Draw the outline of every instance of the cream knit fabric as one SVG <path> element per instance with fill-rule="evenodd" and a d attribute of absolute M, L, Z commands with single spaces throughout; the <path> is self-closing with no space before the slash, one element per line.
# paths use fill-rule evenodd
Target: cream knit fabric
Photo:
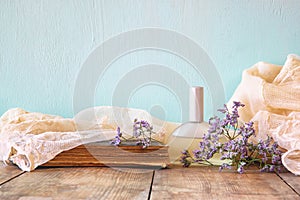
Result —
<path fill-rule="evenodd" d="M 244 71 L 241 82 L 231 99 L 229 104 L 235 101 L 241 101 L 246 105 L 240 112 L 241 120 L 246 122 L 251 120 L 255 122 L 257 134 L 257 139 L 264 138 L 268 135 L 272 136 L 278 143 L 281 147 L 287 150 L 282 157 L 282 162 L 286 168 L 295 174 L 300 175 L 300 57 L 296 55 L 288 55 L 284 66 L 279 66 L 263 62 L 259 62 L 252 67 Z"/>

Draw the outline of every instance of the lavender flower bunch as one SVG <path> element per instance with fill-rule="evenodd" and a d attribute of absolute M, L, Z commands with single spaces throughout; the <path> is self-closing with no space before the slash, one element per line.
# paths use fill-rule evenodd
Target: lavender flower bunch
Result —
<path fill-rule="evenodd" d="M 232 161 L 230 166 L 227 161 L 220 166 L 220 171 L 226 168 L 236 167 L 238 173 L 243 173 L 246 167 L 255 164 L 259 167 L 261 171 L 280 171 L 282 167 L 281 158 L 282 153 L 278 148 L 278 144 L 275 142 L 272 143 L 272 138 L 268 136 L 267 140 L 259 140 L 257 144 L 250 141 L 251 137 L 255 137 L 255 132 L 252 121 L 241 125 L 239 125 L 238 117 L 239 119 L 238 109 L 245 106 L 239 102 L 234 102 L 231 113 L 225 104 L 224 108 L 217 110 L 226 116 L 222 119 L 218 117 L 214 117 L 209 120 L 209 129 L 203 137 L 201 142 L 199 144 L 199 149 L 194 150 L 192 155 L 186 150 L 183 151 L 180 160 L 184 167 L 189 167 L 191 163 L 212 164 L 209 160 L 218 152 L 221 156 L 221 160 Z M 221 143 L 220 139 L 226 137 L 226 142 Z"/>
<path fill-rule="evenodd" d="M 136 145 L 142 146 L 144 149 L 151 145 L 151 141 L 155 139 L 152 138 L 153 133 L 154 134 L 153 130 L 153 126 L 148 123 L 147 121 L 143 120 L 138 121 L 140 120 L 135 119 L 133 125 L 133 135 L 132 137 L 128 139 L 123 136 L 120 130 L 120 127 L 117 128 L 117 134 L 113 140 L 111 142 L 112 145 L 118 146 L 121 144 L 122 140 L 122 139 L 126 141 L 133 139 L 137 140 Z"/>

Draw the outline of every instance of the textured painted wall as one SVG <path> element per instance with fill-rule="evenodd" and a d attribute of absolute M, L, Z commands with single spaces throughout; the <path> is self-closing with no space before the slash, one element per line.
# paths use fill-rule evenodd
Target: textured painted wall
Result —
<path fill-rule="evenodd" d="M 229 1 L 221 0 L 167 0 L 163 1 L 119 0 L 96 1 L 86 0 L 0 0 L 0 114 L 13 107 L 21 107 L 29 110 L 61 115 L 67 117 L 73 117 L 73 94 L 76 78 L 81 66 L 92 50 L 106 40 L 121 32 L 146 27 L 158 27 L 177 31 L 193 39 L 205 50 L 215 64 L 222 78 L 227 100 L 229 99 L 240 80 L 241 74 L 244 69 L 261 60 L 278 64 L 283 64 L 287 54 L 292 53 L 300 54 L 300 0 L 233 0 Z M 180 113 L 174 95 L 169 94 L 162 88 L 152 85 L 135 92 L 127 105 L 155 111 L 155 105 L 165 105 L 166 118 L 170 120 L 180 120 Z M 176 57 L 158 52 L 144 51 L 124 57 L 114 64 L 111 69 L 123 66 L 125 71 L 136 65 L 151 63 L 157 63 L 167 65 L 179 71 L 186 66 Z M 114 86 L 108 83 L 116 76 L 122 76 L 121 71 L 113 71 L 106 73 L 106 92 Z M 191 85 L 202 83 L 201 77 L 195 77 L 193 72 L 188 70 L 184 75 Z M 105 92 L 95 96 L 97 105 L 109 105 Z M 207 117 L 212 113 L 211 105 L 208 97 L 206 112 Z M 154 91 L 155 95 L 150 94 Z"/>

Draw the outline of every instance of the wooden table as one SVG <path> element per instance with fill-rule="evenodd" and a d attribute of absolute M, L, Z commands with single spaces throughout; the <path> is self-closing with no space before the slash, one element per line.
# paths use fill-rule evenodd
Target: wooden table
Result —
<path fill-rule="evenodd" d="M 170 199 L 271 199 L 300 199 L 300 178 L 289 173 L 283 173 L 279 174 L 271 173 L 261 173 L 257 170 L 250 170 L 243 174 L 238 174 L 233 171 L 218 172 L 218 168 L 214 167 L 199 167 L 183 168 L 179 166 L 161 170 L 141 169 L 116 169 L 105 167 L 85 167 L 51 168 L 39 168 L 32 172 L 23 172 L 14 166 L 5 166 L 0 163 L 0 199 L 36 200 L 67 199 Z"/>

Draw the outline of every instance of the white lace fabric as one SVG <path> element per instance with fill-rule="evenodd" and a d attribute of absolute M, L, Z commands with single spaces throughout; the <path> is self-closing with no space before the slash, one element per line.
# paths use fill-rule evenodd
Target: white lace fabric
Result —
<path fill-rule="evenodd" d="M 165 142 L 166 135 L 172 132 L 178 125 L 153 118 L 149 113 L 141 110 L 113 107 L 94 107 L 96 108 L 87 109 L 79 113 L 72 119 L 65 119 L 61 117 L 37 113 L 31 113 L 18 108 L 9 110 L 0 118 L 0 160 L 6 161 L 11 161 L 17 165 L 24 171 L 31 171 L 52 159 L 61 152 L 69 150 L 78 146 L 84 144 L 112 139 L 116 134 L 116 129 L 119 125 L 124 134 L 132 132 L 132 123 L 135 118 L 146 120 L 153 124 L 154 130 L 158 134 L 154 137 L 161 142 Z"/>

